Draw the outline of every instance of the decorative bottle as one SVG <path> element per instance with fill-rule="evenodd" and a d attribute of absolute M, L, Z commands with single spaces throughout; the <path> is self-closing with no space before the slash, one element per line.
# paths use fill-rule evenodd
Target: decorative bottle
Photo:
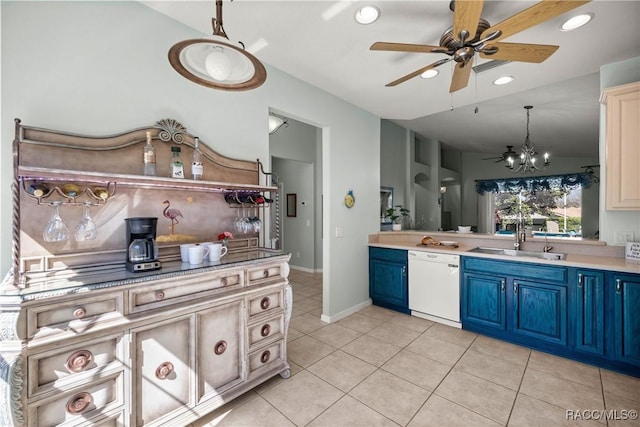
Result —
<path fill-rule="evenodd" d="M 194 148 L 192 156 L 192 164 L 191 168 L 192 174 L 192 180 L 203 180 L 203 175 L 204 169 L 202 159 L 202 154 L 199 147 L 199 138 L 195 136 L 194 141 Z"/>
<path fill-rule="evenodd" d="M 152 138 L 150 132 L 146 132 L 146 144 L 143 150 L 143 154 L 144 170 L 143 172 L 145 176 L 156 176 L 156 151 L 155 147 L 151 144 Z"/>
<path fill-rule="evenodd" d="M 180 153 L 181 151 L 180 147 L 175 146 L 171 147 L 172 156 L 170 166 L 170 177 L 175 178 L 184 178 L 184 168 Z"/>

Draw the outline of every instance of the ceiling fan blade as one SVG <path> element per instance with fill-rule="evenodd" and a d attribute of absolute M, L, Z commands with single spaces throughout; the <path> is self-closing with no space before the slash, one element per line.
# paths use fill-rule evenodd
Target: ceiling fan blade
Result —
<path fill-rule="evenodd" d="M 585 4 L 591 0 L 546 0 L 538 3 L 490 27 L 482 33 L 481 38 L 485 38 L 490 34 L 498 30 L 502 32 L 494 41 L 503 39 L 537 25 Z"/>
<path fill-rule="evenodd" d="M 480 19 L 483 8 L 484 0 L 454 0 L 454 26 L 453 35 L 455 39 L 463 43 L 474 38 L 476 34 L 478 23 Z"/>
<path fill-rule="evenodd" d="M 466 62 L 461 62 L 457 63 L 454 69 L 452 80 L 450 88 L 450 93 L 460 90 L 467 86 L 469 78 L 472 69 L 473 57 Z"/>
<path fill-rule="evenodd" d="M 395 86 L 406 81 L 415 77 L 430 69 L 434 68 L 448 62 L 453 59 L 451 56 L 450 58 L 442 59 L 433 63 L 413 72 L 385 85 L 386 87 L 390 87 Z"/>
<path fill-rule="evenodd" d="M 386 42 L 377 42 L 370 46 L 370 50 L 389 51 L 407 52 L 430 53 L 446 53 L 447 49 L 440 46 L 423 45 L 415 44 L 398 43 Z"/>
<path fill-rule="evenodd" d="M 560 47 L 555 45 L 528 44 L 520 43 L 509 43 L 500 42 L 496 43 L 492 43 L 485 48 L 487 52 L 480 51 L 480 56 L 484 58 L 496 60 L 513 61 L 533 63 L 540 63 L 544 61 L 554 53 Z M 489 53 L 489 50 L 494 47 L 498 49 L 496 53 Z"/>

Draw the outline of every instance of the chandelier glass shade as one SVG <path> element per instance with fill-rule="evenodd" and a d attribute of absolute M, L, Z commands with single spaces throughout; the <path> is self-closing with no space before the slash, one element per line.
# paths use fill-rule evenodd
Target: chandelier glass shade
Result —
<path fill-rule="evenodd" d="M 509 157 L 506 159 L 507 165 L 505 166 L 515 173 L 520 173 L 524 174 L 528 173 L 532 173 L 537 170 L 542 170 L 550 164 L 549 155 L 548 153 L 544 153 L 542 162 L 538 161 L 537 153 L 533 144 L 530 139 L 529 124 L 530 116 L 529 116 L 532 106 L 525 106 L 527 113 L 526 138 L 521 147 L 521 152 L 520 156 L 515 158 Z M 542 163 L 542 167 L 540 167 L 540 163 Z"/>
<path fill-rule="evenodd" d="M 268 118 L 268 120 L 269 134 L 273 134 L 279 130 L 282 126 L 286 127 L 290 126 L 289 125 L 287 120 L 275 115 L 271 114 L 270 114 Z"/>
<path fill-rule="evenodd" d="M 168 55 L 169 62 L 176 71 L 184 77 L 198 84 L 212 88 L 233 91 L 238 91 L 254 89 L 263 84 L 266 79 L 266 71 L 262 63 L 254 56 L 245 50 L 243 45 L 230 42 L 224 30 L 222 23 L 222 0 L 216 0 L 216 18 L 212 18 L 213 37 L 206 39 L 191 39 L 179 42 L 172 46 Z"/>

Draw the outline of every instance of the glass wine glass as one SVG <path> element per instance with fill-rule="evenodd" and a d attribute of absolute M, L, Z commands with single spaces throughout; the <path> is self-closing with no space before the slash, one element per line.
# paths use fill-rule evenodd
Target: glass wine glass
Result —
<path fill-rule="evenodd" d="M 90 215 L 90 210 L 91 202 L 86 202 L 84 206 L 84 214 L 81 220 L 78 224 L 75 229 L 75 237 L 77 241 L 91 240 L 96 239 L 97 235 L 97 227 Z"/>
<path fill-rule="evenodd" d="M 70 231 L 66 224 L 63 221 L 59 214 L 59 207 L 61 204 L 61 202 L 53 202 L 51 206 L 52 206 L 52 214 L 50 219 L 46 225 L 43 233 L 43 237 L 46 242 L 59 242 L 69 240 L 70 236 Z"/>

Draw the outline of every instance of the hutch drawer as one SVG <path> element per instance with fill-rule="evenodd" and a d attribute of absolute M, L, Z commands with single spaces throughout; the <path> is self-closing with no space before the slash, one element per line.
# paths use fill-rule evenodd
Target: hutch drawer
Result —
<path fill-rule="evenodd" d="M 282 263 L 277 263 L 279 264 L 275 264 L 253 268 L 249 268 L 247 271 L 247 285 L 249 286 L 268 283 L 272 282 L 275 280 L 280 280 L 284 278 Z"/>
<path fill-rule="evenodd" d="M 29 338 L 71 331 L 78 334 L 91 331 L 93 327 L 107 320 L 123 317 L 123 294 L 119 292 L 92 297 L 76 298 L 71 300 L 44 305 L 38 305 L 27 309 L 27 333 Z"/>
<path fill-rule="evenodd" d="M 283 362 L 283 350 L 284 340 L 279 341 L 274 343 L 265 348 L 253 352 L 249 354 L 249 378 L 259 375 L 262 370 L 277 364 Z"/>
<path fill-rule="evenodd" d="M 29 427 L 57 426 L 63 424 L 67 426 L 78 426 L 104 413 L 124 406 L 124 372 L 120 371 L 94 382 L 63 393 L 59 393 L 49 398 L 41 400 L 29 405 L 27 409 L 29 413 L 28 422 Z"/>
<path fill-rule="evenodd" d="M 89 341 L 32 355 L 28 357 L 28 396 L 32 397 L 50 390 L 59 390 L 61 385 L 79 381 L 90 381 L 93 377 L 111 366 L 121 366 L 124 359 L 123 333 L 104 337 Z"/>
<path fill-rule="evenodd" d="M 283 307 L 283 293 L 281 289 L 279 289 L 269 293 L 250 298 L 247 305 L 250 322 L 253 318 L 265 313 L 271 313 Z"/>
<path fill-rule="evenodd" d="M 249 341 L 249 348 L 250 350 L 274 339 L 283 339 L 284 321 L 284 313 L 277 316 L 257 323 L 249 327 L 248 337 Z"/>
<path fill-rule="evenodd" d="M 165 280 L 158 284 L 134 289 L 130 291 L 129 296 L 130 312 L 133 313 L 157 308 L 193 299 L 196 294 L 215 293 L 209 291 L 223 291 L 240 288 L 244 285 L 243 270 L 228 270 L 226 271 L 208 273 L 191 278 L 184 278 Z M 179 281 L 179 285 L 175 284 Z"/>

